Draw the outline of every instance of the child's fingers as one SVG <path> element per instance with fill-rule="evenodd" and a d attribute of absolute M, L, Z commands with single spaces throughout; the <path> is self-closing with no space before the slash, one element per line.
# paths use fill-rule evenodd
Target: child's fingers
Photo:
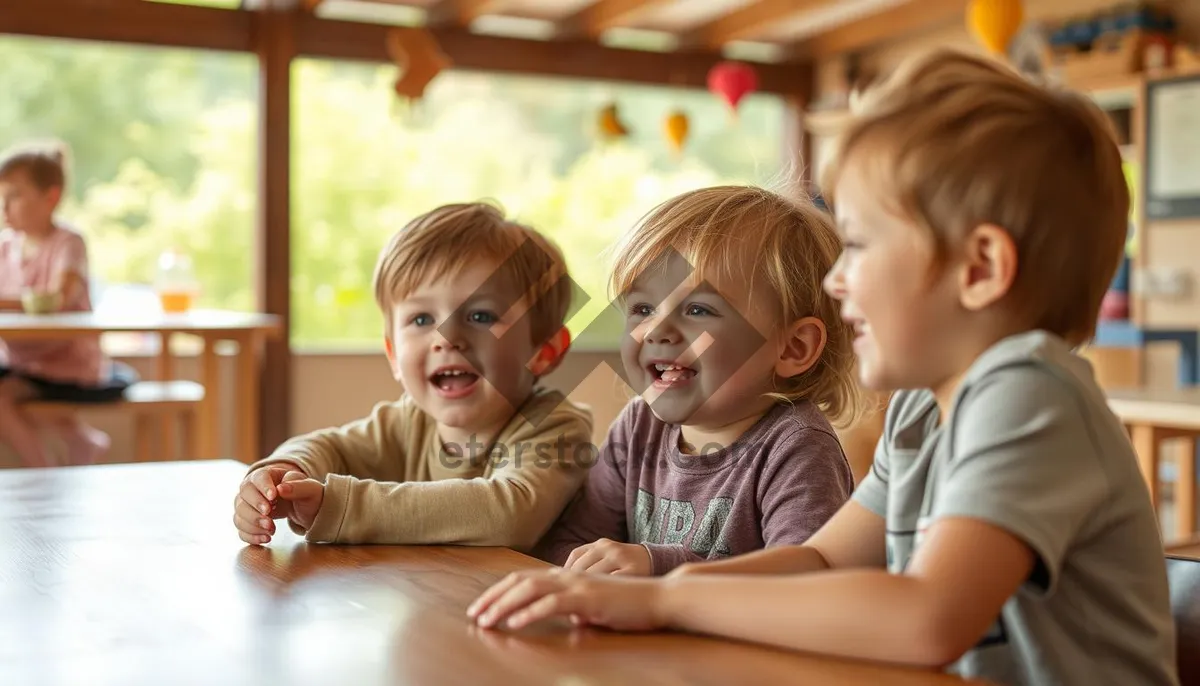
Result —
<path fill-rule="evenodd" d="M 306 478 L 302 480 L 285 482 L 280 484 L 278 488 L 279 494 L 281 498 L 291 501 L 311 499 L 319 497 L 323 495 L 323 485 L 315 480 Z"/>
<path fill-rule="evenodd" d="M 594 543 L 589 543 L 575 548 L 571 551 L 567 559 L 563 565 L 563 569 L 572 569 L 575 565 L 578 559 L 584 555 L 594 547 Z"/>
<path fill-rule="evenodd" d="M 279 483 L 307 480 L 309 478 L 306 473 L 294 470 L 290 470 L 285 473 Z"/>
<path fill-rule="evenodd" d="M 533 601 L 524 608 L 513 613 L 509 618 L 507 624 L 512 629 L 519 629 L 541 620 L 560 615 L 579 616 L 575 611 L 581 603 L 580 596 L 573 594 L 567 593 L 565 589 L 559 589 Z"/>
<path fill-rule="evenodd" d="M 239 537 L 245 542 L 255 544 L 263 544 L 268 543 L 273 532 L 273 525 L 269 527 L 262 526 L 261 520 L 253 519 L 247 519 L 240 513 L 235 513 L 234 520 L 235 527 L 238 531 Z"/>
<path fill-rule="evenodd" d="M 587 573 L 596 574 L 608 574 L 615 573 L 624 566 L 620 561 L 607 557 L 602 557 L 594 562 L 588 567 L 579 570 Z"/>
<path fill-rule="evenodd" d="M 264 545 L 270 542 L 270 536 L 250 534 L 238 530 L 239 537 L 243 542 L 254 545 Z"/>
<path fill-rule="evenodd" d="M 604 559 L 605 555 L 604 550 L 593 544 L 587 546 L 581 547 L 572 552 L 572 557 L 577 553 L 581 553 L 573 560 L 569 557 L 563 568 L 568 571 L 583 572 Z"/>
<path fill-rule="evenodd" d="M 243 501 L 239 506 L 235 508 L 235 520 L 245 522 L 261 530 L 254 533 L 263 533 L 274 534 L 275 524 L 271 519 L 254 510 L 249 504 Z"/>
<path fill-rule="evenodd" d="M 245 502 L 253 509 L 264 515 L 269 515 L 271 507 L 271 503 L 262 493 L 257 486 L 248 481 L 244 481 L 241 485 L 235 498 L 235 509 L 238 503 Z"/>
<path fill-rule="evenodd" d="M 249 475 L 248 479 L 268 501 L 274 500 L 276 496 L 276 491 L 275 486 L 289 469 L 282 467 L 267 466 L 268 467 L 257 469 Z"/>
<path fill-rule="evenodd" d="M 551 594 L 563 587 L 560 581 L 547 575 L 527 576 L 519 581 L 502 594 L 479 616 L 478 623 L 484 627 L 493 627 L 513 614 L 522 610 L 546 596 Z"/>
<path fill-rule="evenodd" d="M 477 618 L 484 612 L 499 598 L 526 578 L 526 574 L 515 572 L 510 574 L 484 591 L 468 608 L 467 613 L 470 618 Z"/>

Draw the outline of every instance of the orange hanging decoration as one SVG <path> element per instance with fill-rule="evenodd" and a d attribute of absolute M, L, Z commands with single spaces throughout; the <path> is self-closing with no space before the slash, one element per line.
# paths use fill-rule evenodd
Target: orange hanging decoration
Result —
<path fill-rule="evenodd" d="M 628 136 L 629 130 L 621 120 L 616 103 L 610 103 L 600 110 L 597 122 L 597 127 L 600 134 L 603 138 L 610 139 L 619 139 Z"/>
<path fill-rule="evenodd" d="M 674 111 L 664 120 L 664 133 L 672 149 L 677 155 L 681 154 L 687 139 L 689 131 L 689 120 L 686 114 L 681 111 Z"/>
<path fill-rule="evenodd" d="M 1024 19 L 1022 0 L 972 0 L 967 12 L 967 23 L 974 36 L 994 55 L 1000 57 L 1004 56 L 1013 37 L 1017 34 Z"/>
<path fill-rule="evenodd" d="M 422 97 L 427 86 L 442 70 L 452 66 L 450 59 L 444 54 L 432 33 L 424 29 L 402 27 L 392 29 L 387 36 L 387 52 L 400 71 L 400 75 L 393 87 L 397 95 L 417 101 Z"/>

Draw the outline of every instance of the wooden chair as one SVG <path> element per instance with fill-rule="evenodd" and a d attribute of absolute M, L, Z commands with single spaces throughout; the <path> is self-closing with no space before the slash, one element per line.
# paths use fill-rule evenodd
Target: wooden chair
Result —
<path fill-rule="evenodd" d="M 193 459 L 198 454 L 196 425 L 199 406 L 204 397 L 204 386 L 190 381 L 143 381 L 130 385 L 121 401 L 110 403 L 73 403 L 34 401 L 24 404 L 25 409 L 35 416 L 50 416 L 73 415 L 85 410 L 91 413 L 125 413 L 133 416 L 135 433 L 135 459 L 139 462 L 152 461 L 156 455 L 166 457 L 174 447 L 165 444 L 155 445 L 153 428 L 155 424 L 166 425 L 173 421 L 178 423 L 182 449 L 177 459 Z"/>
<path fill-rule="evenodd" d="M 1172 613 L 1176 624 L 1177 646 L 1177 661 L 1181 686 L 1200 686 L 1200 559 L 1167 554 L 1166 558 Z"/>

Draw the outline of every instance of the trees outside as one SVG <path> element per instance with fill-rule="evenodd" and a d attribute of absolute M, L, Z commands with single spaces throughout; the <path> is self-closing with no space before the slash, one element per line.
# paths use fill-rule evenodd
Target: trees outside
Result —
<path fill-rule="evenodd" d="M 388 66 L 299 59 L 293 66 L 292 251 L 293 341 L 298 347 L 377 347 L 381 331 L 370 283 L 376 255 L 388 236 L 416 215 L 440 203 L 485 199 L 498 202 L 513 216 L 547 233 L 563 248 L 573 275 L 595 299 L 572 323 L 577 330 L 606 302 L 607 248 L 646 211 L 677 192 L 714 183 L 774 183 L 781 180 L 783 105 L 778 98 L 758 95 L 744 101 L 736 122 L 717 98 L 703 91 L 453 71 L 441 74 L 415 106 L 400 102 L 390 88 L 396 72 Z M 245 55 L 0 36 L 0 146 L 49 135 L 65 140 L 73 150 L 72 182 L 63 214 L 87 234 L 99 294 L 118 284 L 150 284 L 160 252 L 172 246 L 190 253 L 202 284 L 201 307 L 252 308 L 257 109 L 255 58 Z M 599 141 L 594 128 L 597 111 L 608 102 L 616 102 L 632 135 L 621 141 Z M 682 156 L 674 154 L 664 141 L 663 121 L 674 108 L 689 114 L 692 133 Z"/>

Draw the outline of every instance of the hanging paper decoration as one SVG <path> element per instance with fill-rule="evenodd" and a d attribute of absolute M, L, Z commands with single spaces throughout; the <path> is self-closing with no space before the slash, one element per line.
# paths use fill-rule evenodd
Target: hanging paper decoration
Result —
<path fill-rule="evenodd" d="M 393 29 L 387 35 L 387 48 L 389 55 L 400 71 L 400 75 L 393 87 L 397 95 L 414 100 L 419 100 L 430 82 L 443 70 L 451 66 L 451 62 L 441 49 L 432 33 L 424 29 L 402 27 Z"/>
<path fill-rule="evenodd" d="M 707 81 L 708 89 L 723 98 L 735 116 L 740 102 L 744 96 L 753 92 L 758 89 L 758 79 L 757 72 L 750 65 L 739 62 L 726 61 L 716 65 L 709 71 Z"/>
<path fill-rule="evenodd" d="M 972 0 L 967 12 L 967 20 L 968 26 L 977 39 L 994 55 L 1001 56 L 1005 55 L 1010 42 L 1019 30 L 1024 18 L 1022 0 Z"/>
<path fill-rule="evenodd" d="M 599 131 L 602 137 L 611 139 L 624 138 L 629 134 L 629 130 L 621 121 L 616 103 L 610 103 L 600 110 L 597 123 Z"/>
<path fill-rule="evenodd" d="M 689 120 L 686 114 L 681 111 L 674 111 L 664 120 L 664 133 L 673 151 L 677 154 L 681 153 L 688 137 L 689 129 Z"/>

